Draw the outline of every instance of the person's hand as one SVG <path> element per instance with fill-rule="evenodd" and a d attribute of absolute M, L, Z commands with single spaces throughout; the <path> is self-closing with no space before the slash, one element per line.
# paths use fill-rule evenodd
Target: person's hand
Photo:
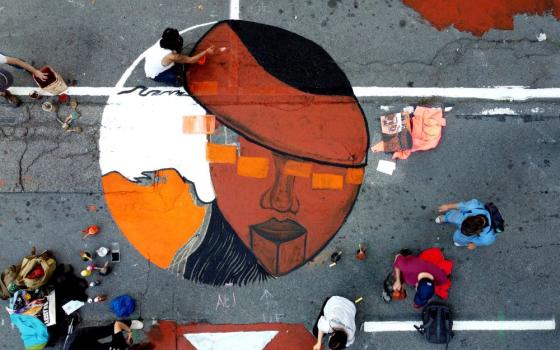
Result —
<path fill-rule="evenodd" d="M 214 54 L 215 50 L 215 46 L 213 45 L 212 45 L 206 49 L 206 53 L 211 55 Z"/>
<path fill-rule="evenodd" d="M 128 333 L 127 331 L 127 343 L 130 345 L 132 345 L 133 342 L 132 333 L 130 330 Z"/>
<path fill-rule="evenodd" d="M 42 81 L 46 81 L 48 77 L 48 74 L 40 71 L 41 70 L 34 70 L 36 71 L 32 74 L 40 80 Z"/>
<path fill-rule="evenodd" d="M 399 281 L 395 281 L 393 285 L 393 290 L 396 291 L 400 291 L 402 288 L 402 283 Z"/>
<path fill-rule="evenodd" d="M 438 212 L 443 213 L 443 212 L 447 212 L 449 209 L 448 205 L 447 204 L 443 204 L 438 207 Z"/>
<path fill-rule="evenodd" d="M 320 350 L 321 348 L 321 343 L 317 342 L 313 347 L 313 350 Z"/>
<path fill-rule="evenodd" d="M 467 249 L 472 250 L 476 249 L 476 245 L 473 243 L 468 243 L 467 248 Z"/>

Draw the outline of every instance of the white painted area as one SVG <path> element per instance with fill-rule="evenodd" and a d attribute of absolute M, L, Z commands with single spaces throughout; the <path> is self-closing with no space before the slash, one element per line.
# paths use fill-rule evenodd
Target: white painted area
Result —
<path fill-rule="evenodd" d="M 391 161 L 381 160 L 379 160 L 376 170 L 383 173 L 390 175 L 392 175 L 394 171 L 396 168 L 396 163 Z"/>
<path fill-rule="evenodd" d="M 392 106 L 381 105 L 380 108 L 381 110 L 385 111 L 389 111 L 392 107 Z"/>
<path fill-rule="evenodd" d="M 230 14 L 229 19 L 235 20 L 239 20 L 240 18 L 240 7 L 239 0 L 230 0 Z"/>
<path fill-rule="evenodd" d="M 509 108 L 494 108 L 492 109 L 484 110 L 479 113 L 482 115 L 517 115 L 517 114 L 513 109 Z"/>
<path fill-rule="evenodd" d="M 119 91 L 125 90 L 124 85 L 130 75 L 146 54 L 145 50 L 123 74 L 111 92 L 102 116 L 99 141 L 99 159 L 101 171 L 103 175 L 116 170 L 130 180 L 143 176 L 142 172 L 172 168 L 177 170 L 181 175 L 194 184 L 196 193 L 199 199 L 205 202 L 210 202 L 215 199 L 215 195 L 206 158 L 207 135 L 185 134 L 182 129 L 184 115 L 205 115 L 206 111 L 189 96 L 164 95 L 156 96 L 141 96 L 136 92 L 118 96 Z M 180 33 L 216 23 L 210 22 L 185 29 Z M 161 88 L 160 90 L 169 91 L 178 89 Z"/>
<path fill-rule="evenodd" d="M 537 40 L 540 42 L 547 40 L 547 34 L 542 32 L 537 35 Z"/>
<path fill-rule="evenodd" d="M 560 88 L 529 89 L 524 87 L 496 86 L 498 87 L 480 88 L 464 88 L 460 87 L 444 88 L 429 87 L 421 88 L 397 87 L 354 87 L 354 92 L 357 97 L 378 97 L 382 98 L 391 97 L 401 98 L 405 97 L 418 98 L 435 96 L 450 99 L 472 99 L 506 101 L 523 101 L 535 99 L 560 99 Z M 124 89 L 129 89 L 132 87 L 124 87 L 124 84 L 136 66 L 144 56 L 142 55 L 135 61 L 134 65 L 128 68 L 123 75 L 127 79 L 121 79 L 115 87 L 70 87 L 68 91 L 68 95 L 79 96 L 109 96 Z M 22 96 L 27 95 L 32 91 L 38 90 L 38 87 L 12 87 L 8 90 L 16 95 Z M 152 87 L 155 89 L 168 89 L 168 87 Z M 388 108 L 391 106 L 380 106 L 384 108 Z M 211 22 L 203 25 L 215 24 Z"/>
<path fill-rule="evenodd" d="M 475 320 L 453 321 L 453 330 L 456 331 L 536 331 L 555 330 L 556 326 L 555 319 L 549 320 L 521 320 L 501 321 Z M 391 332 L 416 331 L 413 325 L 420 325 L 419 321 L 375 321 L 371 322 L 364 322 L 364 332 Z"/>
<path fill-rule="evenodd" d="M 233 332 L 211 333 L 196 333 L 184 334 L 185 338 L 198 350 L 263 350 L 270 341 L 277 335 L 278 331 L 248 331 L 246 332 Z"/>

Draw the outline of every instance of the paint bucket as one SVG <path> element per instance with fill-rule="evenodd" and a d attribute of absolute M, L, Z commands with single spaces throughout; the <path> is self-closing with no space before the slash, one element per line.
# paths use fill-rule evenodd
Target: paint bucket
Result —
<path fill-rule="evenodd" d="M 101 247 L 97 249 L 96 252 L 99 257 L 105 257 L 109 253 L 109 249 L 105 247 Z"/>
<path fill-rule="evenodd" d="M 56 106 L 52 103 L 48 101 L 47 101 L 42 104 L 42 110 L 46 112 L 56 112 Z"/>
<path fill-rule="evenodd" d="M 58 95 L 62 93 L 68 89 L 68 88 L 62 77 L 50 66 L 46 66 L 42 68 L 41 67 L 40 71 L 47 74 L 47 78 L 46 81 L 42 81 L 37 78 L 34 75 L 33 78 L 36 83 L 41 89 L 50 93 L 54 95 Z"/>
<path fill-rule="evenodd" d="M 58 102 L 62 104 L 66 104 L 69 98 L 70 97 L 66 94 L 62 94 L 58 95 Z"/>

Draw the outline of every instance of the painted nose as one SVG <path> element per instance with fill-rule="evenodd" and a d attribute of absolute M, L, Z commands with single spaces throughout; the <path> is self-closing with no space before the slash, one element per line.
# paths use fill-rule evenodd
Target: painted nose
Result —
<path fill-rule="evenodd" d="M 265 209 L 273 209 L 279 212 L 285 213 L 286 212 L 296 213 L 299 209 L 299 202 L 293 190 L 295 180 L 294 176 L 283 174 L 283 168 L 286 160 L 278 157 L 274 157 L 275 178 L 273 184 L 268 190 L 264 192 L 261 198 L 261 207 Z"/>

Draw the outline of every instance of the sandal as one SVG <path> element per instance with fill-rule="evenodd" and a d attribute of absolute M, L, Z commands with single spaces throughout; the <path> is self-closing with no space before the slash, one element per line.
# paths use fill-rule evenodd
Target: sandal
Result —
<path fill-rule="evenodd" d="M 8 91 L 5 91 L 5 95 L 4 96 L 7 101 L 9 105 L 15 108 L 20 106 L 22 102 L 21 101 L 18 97 L 12 94 Z"/>

